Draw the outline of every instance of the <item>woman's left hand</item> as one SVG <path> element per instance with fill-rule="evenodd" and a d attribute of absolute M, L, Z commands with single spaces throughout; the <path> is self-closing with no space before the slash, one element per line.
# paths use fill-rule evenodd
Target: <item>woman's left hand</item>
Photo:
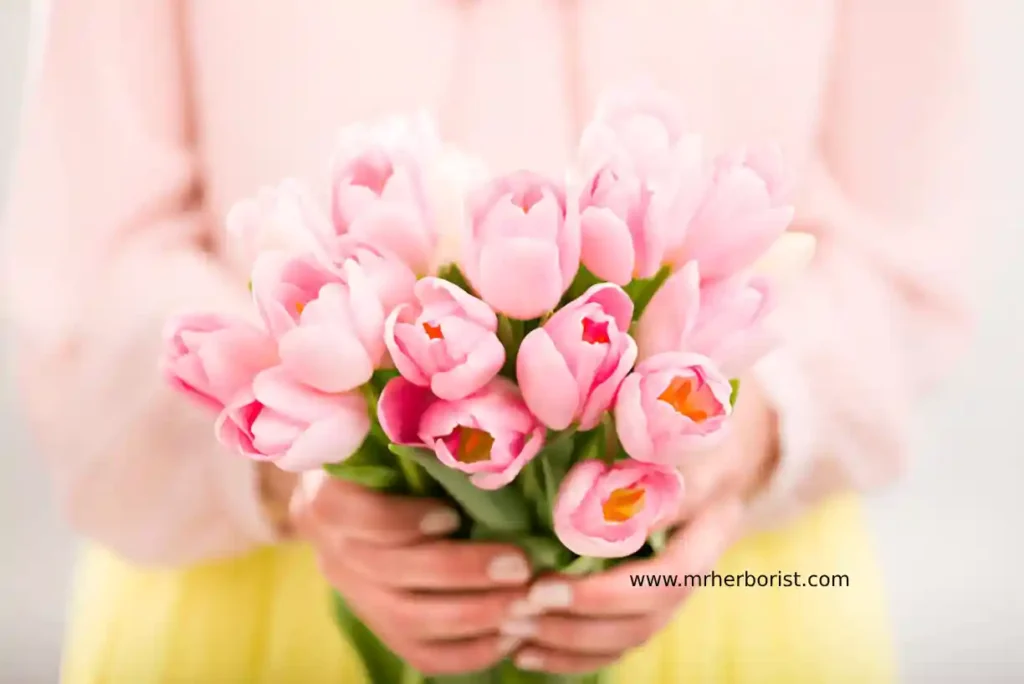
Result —
<path fill-rule="evenodd" d="M 502 630 L 505 636 L 523 639 L 524 644 L 514 657 L 520 669 L 563 674 L 591 672 L 612 665 L 628 651 L 642 645 L 667 625 L 694 588 L 684 579 L 688 575 L 707 575 L 741 532 L 745 502 L 763 485 L 775 467 L 776 449 L 774 416 L 756 388 L 748 386 L 737 404 L 731 436 L 720 448 L 695 459 L 682 468 L 687 500 L 675 524 L 681 525 L 661 554 L 652 559 L 622 564 L 610 571 L 586 577 L 550 577 L 539 580 L 530 591 L 528 601 L 539 615 L 507 621 Z M 669 577 L 669 586 L 639 586 L 640 577 Z"/>

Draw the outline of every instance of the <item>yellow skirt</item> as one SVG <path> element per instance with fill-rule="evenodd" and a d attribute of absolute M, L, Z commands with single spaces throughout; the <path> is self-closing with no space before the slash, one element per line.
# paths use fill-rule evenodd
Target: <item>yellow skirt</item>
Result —
<path fill-rule="evenodd" d="M 308 549 L 299 544 L 264 550 L 234 561 L 180 571 L 139 570 L 96 548 L 87 551 L 80 565 L 62 680 L 66 684 L 362 684 L 365 676 L 331 622 L 327 588 Z M 895 680 L 886 607 L 873 547 L 858 500 L 847 498 L 832 501 L 786 529 L 744 539 L 721 560 L 718 573 L 846 575 L 849 586 L 818 588 L 705 587 L 694 592 L 673 624 L 648 645 L 625 658 L 616 669 L 615 682 L 781 684 L 854 682 L 860 684 L 888 683 Z"/>

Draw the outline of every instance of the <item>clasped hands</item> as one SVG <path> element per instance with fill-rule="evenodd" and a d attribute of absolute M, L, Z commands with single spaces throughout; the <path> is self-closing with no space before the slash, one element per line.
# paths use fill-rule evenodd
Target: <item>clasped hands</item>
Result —
<path fill-rule="evenodd" d="M 662 554 L 655 558 L 625 563 L 607 572 L 585 577 L 535 576 L 523 551 L 512 545 L 456 541 L 446 538 L 460 526 L 458 514 L 441 501 L 385 495 L 318 474 L 308 474 L 293 496 L 291 511 L 296 531 L 314 545 L 323 573 L 356 613 L 396 654 L 425 675 L 456 674 L 482 670 L 510 656 L 520 669 L 565 674 L 590 672 L 609 666 L 656 635 L 672 618 L 693 588 L 634 586 L 629 576 L 706 574 L 739 533 L 745 501 L 770 473 L 774 457 L 771 419 L 756 394 L 737 404 L 738 430 L 720 449 L 697 458 L 684 472 L 687 502 L 676 522 L 679 526 Z"/>

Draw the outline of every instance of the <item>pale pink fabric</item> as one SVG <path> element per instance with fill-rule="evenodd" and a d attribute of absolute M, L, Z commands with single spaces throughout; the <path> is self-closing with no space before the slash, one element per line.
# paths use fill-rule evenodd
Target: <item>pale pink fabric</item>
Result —
<path fill-rule="evenodd" d="M 708 135 L 712 151 L 767 138 L 780 142 L 802 181 L 796 223 L 820 236 L 820 257 L 784 313 L 789 319 L 787 346 L 758 369 L 780 415 L 784 453 L 781 471 L 758 516 L 765 521 L 840 486 L 873 487 L 895 476 L 904 464 L 909 410 L 921 386 L 943 368 L 965 325 L 958 295 L 962 247 L 975 227 L 963 221 L 964 105 L 969 99 L 960 4 L 951 0 L 576 0 L 329 0 L 256 4 L 241 0 L 56 0 L 47 27 L 49 41 L 27 106 L 4 253 L 25 409 L 51 464 L 62 503 L 79 531 L 140 562 L 177 563 L 235 554 L 274 538 L 259 506 L 251 464 L 220 451 L 207 416 L 167 388 L 157 369 L 161 327 L 169 313 L 197 308 L 253 316 L 243 273 L 223 255 L 223 218 L 233 202 L 282 177 L 318 173 L 340 124 L 425 107 L 439 117 L 443 135 L 483 156 L 496 172 L 529 166 L 546 173 L 561 169 L 597 99 L 607 88 L 644 74 L 685 99 L 693 128 Z"/>

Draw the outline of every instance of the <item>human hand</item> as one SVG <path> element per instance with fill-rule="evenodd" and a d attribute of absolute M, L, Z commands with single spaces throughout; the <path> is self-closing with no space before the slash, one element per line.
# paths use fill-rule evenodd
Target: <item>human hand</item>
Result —
<path fill-rule="evenodd" d="M 511 619 L 503 625 L 502 631 L 507 637 L 524 639 L 526 645 L 513 656 L 520 669 L 569 674 L 590 672 L 613 664 L 627 652 L 645 643 L 668 624 L 694 587 L 684 585 L 683 576 L 708 574 L 741 531 L 745 501 L 761 487 L 773 470 L 776 456 L 774 417 L 753 382 L 747 382 L 736 408 L 732 434 L 720 447 L 687 463 L 684 469 L 685 502 L 673 524 L 682 526 L 662 553 L 654 559 L 626 563 L 607 572 L 584 578 L 550 577 L 537 581 L 527 599 L 534 615 Z M 677 575 L 677 586 L 635 586 L 630 577 Z"/>
<path fill-rule="evenodd" d="M 358 617 L 396 654 L 421 673 L 429 675 L 454 674 L 482 670 L 504 659 L 517 640 L 501 636 L 499 626 L 523 612 L 531 568 L 523 552 L 515 546 L 443 539 L 459 527 L 459 515 L 440 501 L 386 495 L 316 473 L 307 473 L 293 500 L 291 511 L 297 532 L 314 545 L 321 568 L 330 583 L 341 593 Z"/>

